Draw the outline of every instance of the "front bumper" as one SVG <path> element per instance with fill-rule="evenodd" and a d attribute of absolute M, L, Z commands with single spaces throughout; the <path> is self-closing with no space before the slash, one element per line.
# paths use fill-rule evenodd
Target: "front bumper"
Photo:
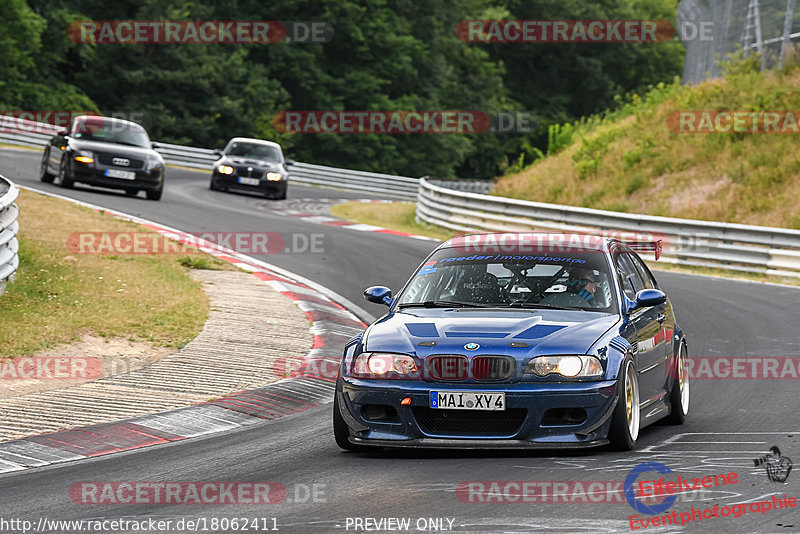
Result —
<path fill-rule="evenodd" d="M 258 185 L 250 185 L 239 183 L 239 178 L 236 174 L 226 175 L 222 174 L 215 170 L 212 175 L 212 179 L 217 186 L 221 188 L 230 189 L 248 192 L 254 192 L 262 194 L 281 194 L 285 192 L 289 181 L 285 178 L 278 181 L 271 181 L 264 178 L 258 178 Z"/>
<path fill-rule="evenodd" d="M 72 162 L 70 175 L 73 181 L 92 185 L 114 189 L 124 189 L 157 190 L 163 187 L 164 172 L 163 168 L 150 171 L 144 170 L 131 170 L 136 174 L 134 179 L 111 178 L 105 175 L 106 169 L 125 170 L 129 170 L 124 168 L 107 166 L 97 163 L 91 166 L 77 162 Z"/>
<path fill-rule="evenodd" d="M 504 384 L 463 384 L 366 380 L 342 378 L 337 388 L 340 410 L 350 429 L 350 440 L 352 444 L 385 447 L 454 448 L 584 448 L 608 444 L 607 437 L 611 423 L 611 416 L 617 401 L 617 381 L 566 383 L 547 382 Z M 470 391 L 505 392 L 507 412 L 474 412 L 462 410 L 434 410 L 429 408 L 430 391 Z M 574 408 L 585 410 L 585 418 L 578 423 L 554 422 L 551 413 Z M 382 420 L 370 419 L 364 411 L 376 406 L 388 407 L 393 416 Z M 459 423 L 440 425 L 447 417 L 443 412 L 459 412 L 447 415 L 457 418 Z M 519 424 L 509 419 L 512 412 L 519 414 Z M 407 397 L 411 397 L 411 405 L 403 406 L 400 401 Z M 495 419 L 504 421 L 495 427 L 491 422 Z M 475 425 L 469 424 L 469 418 L 475 416 Z"/>

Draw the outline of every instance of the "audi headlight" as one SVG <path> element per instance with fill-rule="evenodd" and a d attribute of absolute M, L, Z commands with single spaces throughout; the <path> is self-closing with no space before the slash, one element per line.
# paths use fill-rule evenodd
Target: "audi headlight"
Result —
<path fill-rule="evenodd" d="M 270 181 L 278 181 L 282 179 L 282 177 L 280 173 L 273 172 L 269 172 L 268 174 L 267 172 L 267 179 Z"/>
<path fill-rule="evenodd" d="M 531 359 L 526 368 L 525 373 L 543 377 L 552 374 L 558 374 L 564 377 L 570 378 L 587 377 L 595 377 L 602 376 L 603 370 L 601 362 L 595 356 L 577 355 L 560 355 L 558 356 L 541 356 Z"/>
<path fill-rule="evenodd" d="M 228 165 L 221 165 L 218 167 L 218 171 L 222 174 L 229 175 L 233 173 L 234 171 L 233 167 L 232 167 Z"/>
<path fill-rule="evenodd" d="M 411 356 L 399 354 L 381 353 L 371 353 L 367 352 L 359 355 L 353 364 L 352 375 L 358 378 L 379 379 L 418 378 L 418 369 L 415 360 Z"/>
<path fill-rule="evenodd" d="M 154 158 L 155 159 L 148 159 L 146 169 L 147 171 L 160 170 L 164 166 L 162 161 Z"/>
<path fill-rule="evenodd" d="M 75 161 L 89 165 L 94 163 L 94 156 L 91 151 L 83 150 L 76 150 L 74 158 Z"/>

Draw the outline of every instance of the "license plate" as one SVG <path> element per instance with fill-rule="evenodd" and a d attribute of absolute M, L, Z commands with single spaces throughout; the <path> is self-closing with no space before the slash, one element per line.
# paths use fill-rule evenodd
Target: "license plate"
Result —
<path fill-rule="evenodd" d="M 128 180 L 132 180 L 136 178 L 136 174 L 132 171 L 128 171 L 112 169 L 105 170 L 105 175 L 109 177 L 124 179 Z"/>
<path fill-rule="evenodd" d="M 240 177 L 239 176 L 238 181 L 240 184 L 254 186 L 258 186 L 260 182 L 260 180 L 256 178 L 252 178 Z"/>
<path fill-rule="evenodd" d="M 491 411 L 502 411 L 506 409 L 505 404 L 505 393 L 488 392 L 452 392 L 430 391 L 430 407 L 440 409 L 486 410 Z"/>

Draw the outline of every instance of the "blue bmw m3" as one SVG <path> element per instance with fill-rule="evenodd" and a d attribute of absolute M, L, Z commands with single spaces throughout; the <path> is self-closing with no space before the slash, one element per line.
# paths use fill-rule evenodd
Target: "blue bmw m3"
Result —
<path fill-rule="evenodd" d="M 579 234 L 486 234 L 453 238 L 434 250 L 395 297 L 389 287 L 375 286 L 364 291 L 367 301 L 387 304 L 389 311 L 346 345 L 337 380 L 333 412 L 334 439 L 341 448 L 354 451 L 380 447 L 459 448 L 575 448 L 607 445 L 622 451 L 634 448 L 641 428 L 665 418 L 672 424 L 682 424 L 689 411 L 689 383 L 687 345 L 668 298 L 636 251 L 653 251 L 658 259 L 661 242 L 632 242 Z"/>

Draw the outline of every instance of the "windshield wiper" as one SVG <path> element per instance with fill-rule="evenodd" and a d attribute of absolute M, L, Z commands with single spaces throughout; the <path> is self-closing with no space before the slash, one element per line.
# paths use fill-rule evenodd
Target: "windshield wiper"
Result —
<path fill-rule="evenodd" d="M 142 146 L 142 145 L 130 142 L 118 140 L 113 140 L 115 141 L 109 141 L 111 142 L 128 146 L 132 146 L 140 148 L 147 148 L 146 146 Z"/>
<path fill-rule="evenodd" d="M 492 306 L 484 304 L 469 302 L 464 302 L 444 300 L 430 300 L 428 301 L 420 302 L 402 303 L 397 306 L 400 308 L 418 307 L 431 308 L 436 308 L 457 307 L 462 308 L 466 307 L 473 308 L 481 308 L 492 307 Z"/>
<path fill-rule="evenodd" d="M 576 308 L 572 308 L 553 306 L 545 305 L 529 302 L 514 302 L 509 304 L 497 307 L 506 307 L 510 308 L 514 307 L 525 308 L 538 308 L 542 309 L 563 310 L 570 310 Z"/>

